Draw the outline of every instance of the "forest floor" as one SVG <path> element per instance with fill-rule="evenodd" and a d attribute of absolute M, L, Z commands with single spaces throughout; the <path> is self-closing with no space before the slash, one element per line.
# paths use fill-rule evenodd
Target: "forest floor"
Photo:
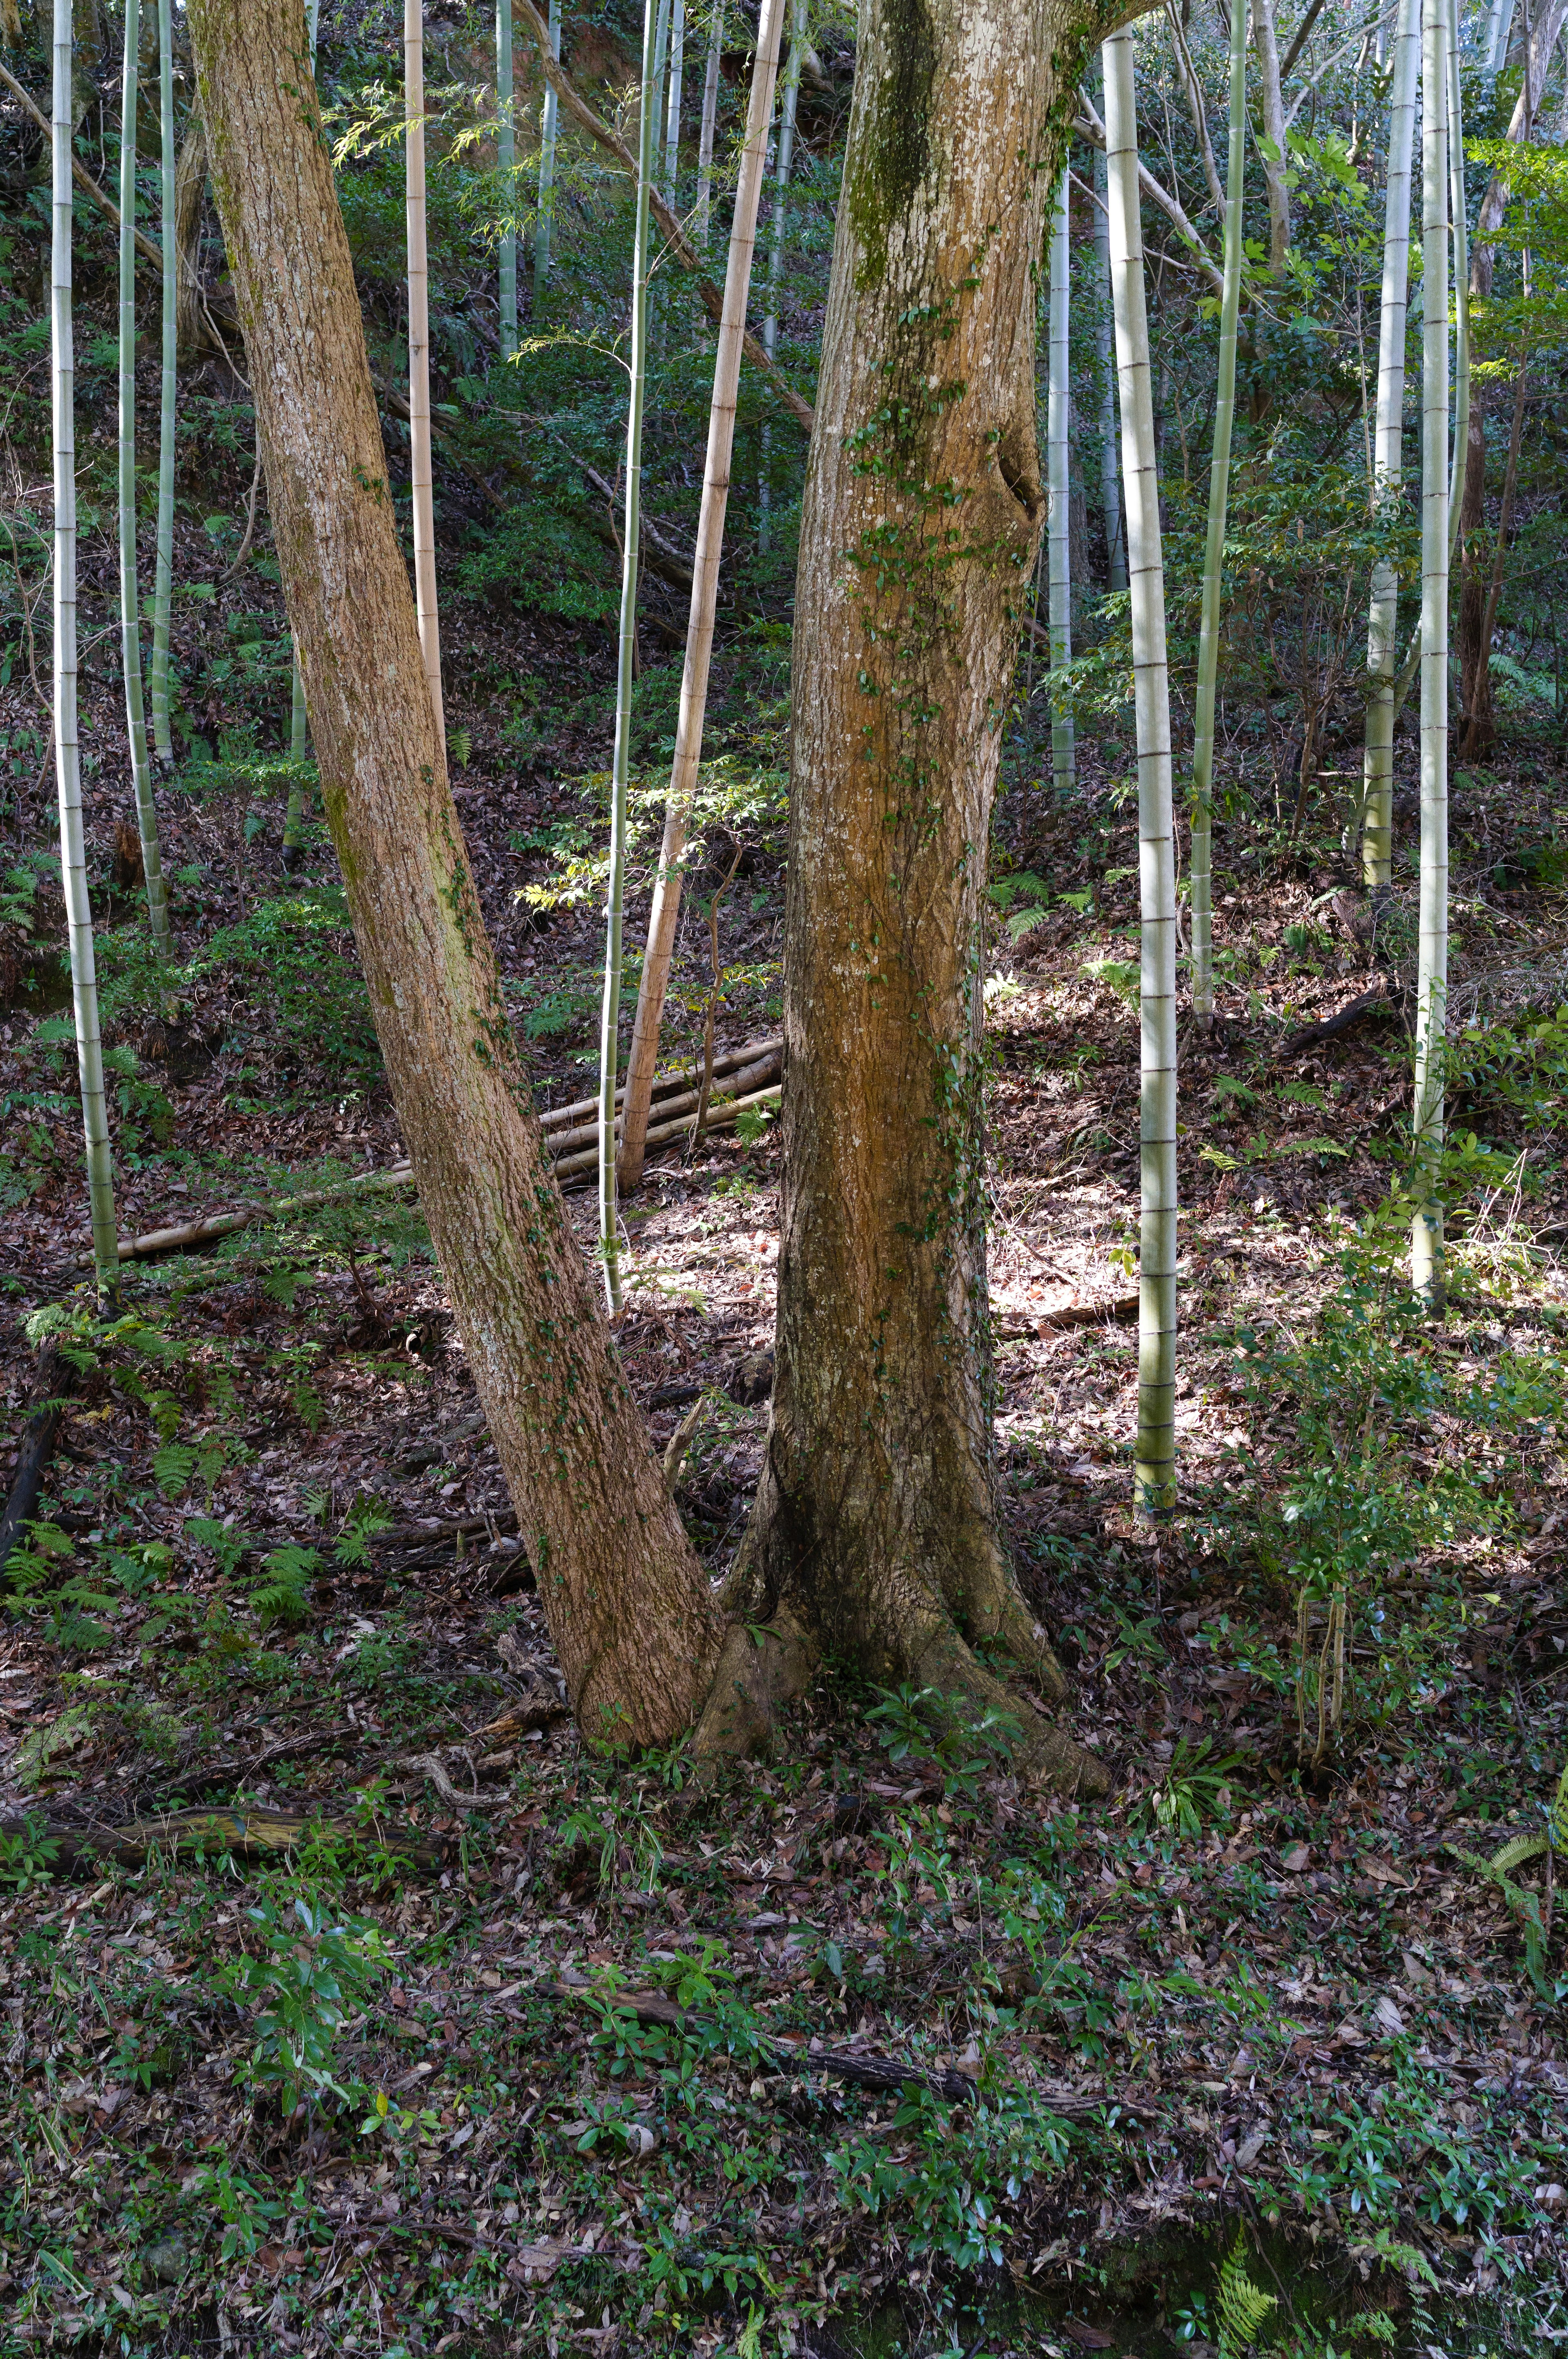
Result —
<path fill-rule="evenodd" d="M 1000 1483 L 1017 1564 L 1073 1677 L 1072 1724 L 1115 1776 L 1106 1805 L 1044 1804 L 1010 1771 L 1006 1733 L 954 1725 L 931 1698 L 819 1683 L 780 1757 L 698 1788 L 681 1752 L 626 1765 L 589 1751 L 555 1705 L 550 1639 L 411 1190 L 276 1210 L 287 1190 L 393 1164 L 400 1151 L 325 839 L 290 877 L 279 859 L 287 765 L 223 748 L 216 733 L 161 798 L 183 967 L 175 1016 L 146 959 L 117 780 L 88 792 L 124 1232 L 260 1201 L 256 1222 L 209 1252 L 127 1265 L 119 1318 L 99 1321 L 83 1289 L 80 1122 L 47 884 L 12 890 L 12 1008 L 0 1018 L 0 1385 L 17 1435 L 49 1310 L 75 1385 L 13 1617 L 0 1633 L 0 1989 L 9 2027 L 0 2102 L 0 2351 L 615 2353 L 1139 2353 L 1396 2349 L 1457 2358 L 1568 2338 L 1563 1942 L 1538 1861 L 1500 1882 L 1483 1868 L 1508 1836 L 1541 1829 L 1568 1749 L 1568 1473 L 1563 1430 L 1568 964 L 1561 774 L 1530 748 L 1455 783 L 1455 1248 L 1449 1318 L 1416 1320 L 1394 1282 L 1410 1059 L 1397 995 L 1333 1037 L 1300 1038 L 1410 963 L 1410 866 L 1375 934 L 1334 850 L 1237 821 L 1221 852 L 1222 1026 L 1182 1057 L 1181 1514 L 1157 1541 L 1129 1516 L 1137 1227 L 1136 832 L 1115 746 L 1090 755 L 1069 804 L 1018 771 L 1002 809 L 992 975 L 992 1277 Z M 620 1347 L 657 1448 L 702 1402 L 678 1497 L 715 1572 L 742 1530 L 765 1437 L 779 1181 L 774 1136 L 757 1126 L 662 1158 L 626 1212 L 637 1279 Z M 546 637 L 508 660 L 556 700 L 457 686 L 460 809 L 542 1103 L 584 1095 L 593 1026 L 602 681 Z M 778 1028 L 783 658 L 763 644 L 720 679 L 714 749 L 733 764 L 692 888 L 721 904 L 720 1046 Z M 707 922 L 688 906 L 670 1060 L 693 1054 L 711 986 Z M 15 851 L 48 844 L 46 786 L 17 777 Z M 137 1843 L 73 1871 L 71 1834 L 136 1820 Z M 257 1859 L 258 1808 L 311 1819 L 301 1846 Z M 669 668 L 645 679 L 645 756 L 653 790 Z M 213 1814 L 181 1847 L 147 1821 L 201 1805 Z"/>

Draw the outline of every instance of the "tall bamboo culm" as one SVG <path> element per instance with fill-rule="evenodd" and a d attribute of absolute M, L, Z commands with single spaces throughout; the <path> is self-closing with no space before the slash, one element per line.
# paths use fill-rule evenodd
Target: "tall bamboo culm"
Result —
<path fill-rule="evenodd" d="M 601 1253 L 607 1297 L 612 1314 L 618 1314 L 623 1303 L 616 1202 L 615 1104 L 618 1076 L 619 1013 L 623 937 L 626 808 L 636 642 L 642 427 L 648 346 L 648 278 L 649 199 L 656 161 L 659 88 L 658 39 L 653 0 L 646 0 L 639 106 L 638 168 L 633 258 L 633 296 L 615 727 L 613 758 L 605 960 L 602 1006 L 598 1177 Z"/>
<path fill-rule="evenodd" d="M 1246 7 L 1233 0 L 1229 67 L 1227 174 L 1218 364 L 1195 702 L 1190 869 L 1192 951 L 1192 1009 L 1199 1023 L 1211 1024 L 1214 1012 L 1213 951 L 1213 800 L 1216 690 L 1229 478 L 1234 419 L 1236 347 L 1244 231 L 1243 212 L 1246 119 Z"/>
<path fill-rule="evenodd" d="M 1414 1116 L 1419 1203 L 1412 1225 L 1412 1285 L 1435 1314 L 1443 1307 L 1443 1209 L 1436 1185 L 1443 1136 L 1447 969 L 1448 832 L 1449 339 L 1447 288 L 1450 256 L 1448 121 L 1448 0 L 1422 0 L 1422 423 L 1421 685 L 1421 812 Z"/>
<path fill-rule="evenodd" d="M 421 0 L 405 0 L 404 28 L 406 135 L 406 201 L 411 484 L 415 582 L 419 641 L 435 717 L 439 743 L 445 740 L 433 526 L 433 490 L 430 429 L 427 232 Z"/>
<path fill-rule="evenodd" d="M 710 246 L 713 148 L 715 139 L 724 22 L 724 0 L 713 0 L 699 136 L 697 194 L 693 230 L 700 248 L 706 253 Z"/>
<path fill-rule="evenodd" d="M 1121 426 L 1122 472 L 1131 610 L 1138 756 L 1141 928 L 1140 996 L 1140 1165 L 1141 1189 L 1138 1436 L 1135 1455 L 1135 1506 L 1145 1518 L 1166 1517 L 1175 1501 L 1174 1407 L 1177 1261 L 1175 911 L 1171 759 L 1162 556 L 1138 187 L 1133 31 L 1126 27 L 1104 44 L 1110 255 Z"/>
<path fill-rule="evenodd" d="M 651 1095 L 680 908 L 689 813 L 700 767 L 721 558 L 730 483 L 742 344 L 786 0 L 761 0 L 746 132 L 737 180 L 717 349 L 681 689 L 670 784 L 629 1060 L 622 1121 L 621 1184 L 632 1188 L 641 1178 Z"/>
<path fill-rule="evenodd" d="M 517 239 L 514 223 L 516 205 L 515 173 L 516 163 L 512 0 L 496 0 L 495 23 L 497 110 L 497 158 L 504 216 L 507 224 L 501 236 L 498 256 L 498 299 L 500 345 L 504 359 L 513 357 L 517 348 Z"/>
<path fill-rule="evenodd" d="M 1049 494 L 1048 522 L 1049 617 L 1051 668 L 1065 666 L 1072 655 L 1071 506 L 1071 408 L 1070 327 L 1071 265 L 1068 205 L 1071 172 L 1064 167 L 1053 211 L 1051 247 L 1047 445 Z M 1071 789 L 1075 778 L 1074 723 L 1071 701 L 1054 690 L 1051 704 L 1052 786 L 1059 794 Z"/>
<path fill-rule="evenodd" d="M 800 72 L 806 29 L 806 0 L 794 0 L 790 48 L 779 95 L 779 119 L 768 283 L 768 306 L 763 327 L 763 342 L 769 361 L 776 359 L 778 334 L 778 305 L 785 247 L 787 190 L 791 168 Z M 758 549 L 767 553 L 771 544 L 770 425 L 765 419 L 760 436 L 762 465 L 758 486 Z"/>
<path fill-rule="evenodd" d="M 558 125 L 558 99 L 554 89 L 547 80 L 542 105 L 538 208 L 535 234 L 534 266 L 534 299 L 536 312 L 541 308 L 550 274 Z M 552 59 L 559 63 L 561 52 L 561 0 L 550 0 L 548 21 L 549 37 Z"/>
<path fill-rule="evenodd" d="M 685 27 L 685 0 L 673 0 L 668 74 L 663 173 L 663 192 L 668 202 L 674 207 L 677 200 L 681 111 L 682 103 Z"/>
<path fill-rule="evenodd" d="M 168 769 L 173 763 L 170 710 L 169 656 L 175 468 L 177 363 L 177 316 L 176 156 L 173 97 L 171 0 L 158 0 L 160 149 L 160 203 L 162 268 L 160 419 L 152 647 L 148 682 L 155 751 L 159 763 Z"/>
<path fill-rule="evenodd" d="M 1098 298 L 1095 341 L 1100 397 L 1098 419 L 1102 502 L 1107 552 L 1107 585 L 1111 591 L 1125 591 L 1127 585 L 1125 540 L 1120 495 L 1120 458 L 1116 410 L 1116 397 L 1113 362 L 1106 160 L 1103 151 L 1096 147 L 1094 158 L 1094 187 L 1097 201 L 1094 207 L 1094 245 L 1097 261 Z"/>
<path fill-rule="evenodd" d="M 55 0 L 53 14 L 51 314 L 51 378 L 54 478 L 54 598 L 53 705 L 63 896 L 65 900 L 95 1274 L 100 1299 L 113 1299 L 118 1277 L 117 1235 L 82 809 L 77 707 L 77 581 L 72 290 L 73 0 Z"/>
<path fill-rule="evenodd" d="M 1450 485 L 1449 566 L 1451 577 L 1456 559 L 1466 475 L 1472 391 L 1472 367 L 1466 200 L 1465 172 L 1463 102 L 1460 71 L 1458 0 L 1448 0 L 1450 200 L 1454 315 L 1454 429 Z"/>
<path fill-rule="evenodd" d="M 166 884 L 162 874 L 158 827 L 152 783 L 143 688 L 138 603 L 136 467 L 136 143 L 140 14 L 139 0 L 126 0 L 123 73 L 120 191 L 119 302 L 118 517 L 123 668 L 133 780 L 150 927 L 157 950 L 165 960 L 172 955 Z"/>
<path fill-rule="evenodd" d="M 1374 445 L 1374 497 L 1380 502 L 1398 500 L 1401 480 L 1413 126 L 1421 36 L 1420 0 L 1399 0 L 1391 86 Z M 1393 816 L 1393 746 L 1397 668 L 1398 585 L 1393 567 L 1380 561 L 1373 567 L 1368 613 L 1368 689 L 1364 754 L 1362 854 L 1364 881 L 1373 892 L 1386 891 L 1390 882 Z"/>

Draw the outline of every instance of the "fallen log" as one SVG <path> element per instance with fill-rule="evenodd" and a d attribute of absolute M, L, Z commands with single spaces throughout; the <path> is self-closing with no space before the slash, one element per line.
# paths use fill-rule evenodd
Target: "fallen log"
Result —
<path fill-rule="evenodd" d="M 411 1163 L 405 1161 L 381 1169 L 355 1174 L 327 1187 L 300 1192 L 118 1240 L 121 1260 L 146 1258 L 169 1252 L 193 1250 L 244 1230 L 258 1220 L 319 1207 L 360 1191 L 375 1191 L 415 1184 Z M 706 1128 L 728 1124 L 748 1106 L 778 1100 L 779 1088 L 757 1090 L 732 1103 L 726 1092 L 740 1091 L 778 1071 L 782 1056 L 781 1037 L 746 1044 L 715 1060 L 715 1071 L 728 1076 L 720 1111 L 710 1110 Z M 572 1136 L 572 1125 L 596 1108 L 596 1101 L 586 1100 L 544 1113 L 540 1119 L 548 1153 L 562 1177 L 588 1168 L 583 1157 L 572 1151 L 592 1141 L 589 1159 L 597 1160 L 597 1128 Z M 676 1071 L 656 1083 L 656 1102 L 672 1098 L 682 1106 L 695 1106 L 697 1100 L 684 1071 Z M 672 1137 L 691 1126 L 687 1118 L 649 1132 L 649 1140 Z M 77 1267 L 92 1266 L 93 1256 L 85 1251 L 75 1256 Z"/>
<path fill-rule="evenodd" d="M 73 1825 L 52 1821 L 45 1812 L 0 1820 L 0 1837 L 40 1842 L 54 1846 L 49 1855 L 55 1867 L 95 1865 L 109 1859 L 120 1864 L 139 1865 L 155 1851 L 191 1852 L 265 1860 L 293 1850 L 307 1840 L 331 1840 L 357 1848 L 388 1852 L 425 1873 L 434 1873 L 443 1864 L 445 1847 L 408 1829 L 378 1820 L 334 1817 L 317 1811 L 281 1811 L 259 1808 L 228 1809 L 207 1807 L 156 1814 L 117 1825 L 96 1821 Z"/>
<path fill-rule="evenodd" d="M 776 1084 L 742 1099 L 725 1101 L 716 1108 L 710 1101 L 702 1134 L 735 1124 L 743 1113 L 779 1103 L 782 1086 Z M 557 1177 L 563 1182 L 597 1168 L 597 1145 L 582 1152 L 565 1156 L 556 1164 Z M 648 1130 L 646 1144 L 648 1148 L 691 1134 L 696 1120 L 696 1113 Z"/>
<path fill-rule="evenodd" d="M 1343 1034 L 1371 1016 L 1397 1006 L 1400 995 L 1395 983 L 1387 978 L 1379 978 L 1376 985 L 1330 1017 L 1300 1029 L 1288 1038 L 1277 1053 L 1279 1060 L 1292 1059 Z"/>
<path fill-rule="evenodd" d="M 55 1448 L 67 1401 L 77 1381 L 77 1370 L 53 1345 L 47 1347 L 31 1391 L 29 1411 L 25 1421 L 11 1489 L 0 1517 L 0 1582 L 4 1579 L 12 1553 L 22 1539 L 24 1526 L 35 1516 L 44 1473 Z"/>
<path fill-rule="evenodd" d="M 953 2068 L 934 2071 L 891 2059 L 816 2047 L 797 2049 L 784 2040 L 763 2038 L 757 2044 L 778 2071 L 798 2074 L 822 2073 L 877 2092 L 895 2093 L 910 2084 L 926 2087 L 953 2104 L 973 2102 L 975 2084 L 967 2075 Z M 659 1994 L 630 1991 L 598 1993 L 591 1984 L 559 1981 L 550 1985 L 558 1995 L 575 1998 L 605 1995 L 612 2006 L 633 2014 L 638 2020 L 670 2028 L 697 2030 L 711 2028 L 701 2017 Z"/>

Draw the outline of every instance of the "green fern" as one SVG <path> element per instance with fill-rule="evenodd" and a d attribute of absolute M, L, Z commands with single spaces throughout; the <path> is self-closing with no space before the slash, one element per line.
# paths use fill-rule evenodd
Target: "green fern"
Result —
<path fill-rule="evenodd" d="M 267 1559 L 265 1575 L 250 1592 L 247 1603 L 264 1624 L 278 1620 L 294 1623 L 304 1618 L 309 1610 L 309 1587 L 321 1564 L 318 1551 L 289 1543 L 270 1552 Z"/>
<path fill-rule="evenodd" d="M 1268 2315 L 1278 2306 L 1274 2297 L 1262 2292 L 1247 2277 L 1245 2263 L 1245 2236 L 1238 2229 L 1236 2242 L 1221 2268 L 1217 2303 L 1220 2359 L 1239 2359 L 1254 2348 Z"/>

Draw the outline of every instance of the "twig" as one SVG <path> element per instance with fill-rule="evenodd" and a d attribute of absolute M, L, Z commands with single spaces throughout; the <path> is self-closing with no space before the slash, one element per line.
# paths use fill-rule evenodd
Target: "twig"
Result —
<path fill-rule="evenodd" d="M 262 460 L 258 438 L 256 446 L 254 471 L 248 495 L 246 528 L 235 559 L 220 579 L 226 581 L 237 573 L 249 553 L 254 537 L 258 496 L 262 469 Z"/>
<path fill-rule="evenodd" d="M 76 182 L 118 230 L 123 220 L 119 210 L 72 153 L 71 169 Z M 0 63 L 0 84 L 11 92 L 49 139 L 52 140 L 52 125 L 22 84 Z M 163 255 L 158 246 L 138 229 L 132 228 L 136 248 L 162 272 Z"/>

